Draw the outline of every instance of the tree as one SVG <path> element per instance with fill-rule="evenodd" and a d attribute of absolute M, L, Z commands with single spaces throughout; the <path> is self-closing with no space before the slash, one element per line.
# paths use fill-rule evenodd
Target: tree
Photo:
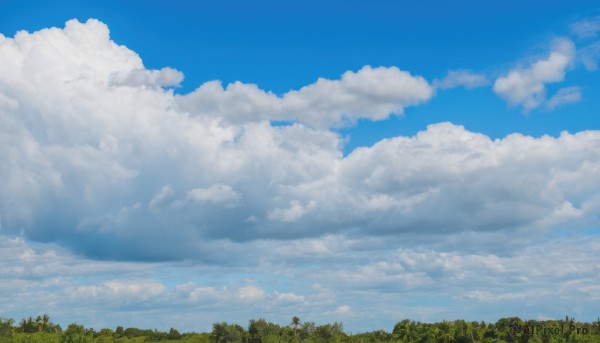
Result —
<path fill-rule="evenodd" d="M 113 330 L 109 328 L 104 328 L 99 331 L 99 335 L 104 336 L 112 336 L 113 334 Z"/>
<path fill-rule="evenodd" d="M 292 324 L 294 329 L 293 333 L 296 338 L 297 335 L 297 328 L 300 323 L 300 319 L 296 316 L 295 315 L 292 319 L 291 326 Z"/>
<path fill-rule="evenodd" d="M 28 319 L 24 319 L 20 322 L 19 327 L 19 331 L 26 333 L 32 333 L 38 331 L 37 326 L 35 322 L 32 318 L 31 315 Z"/>
<path fill-rule="evenodd" d="M 262 318 L 258 320 L 249 320 L 248 330 L 249 338 L 250 343 L 261 343 L 266 341 L 266 337 L 270 334 L 270 323 L 267 323 L 266 320 Z"/>
<path fill-rule="evenodd" d="M 37 316 L 35 320 L 35 328 L 36 326 L 38 333 L 39 331 L 48 332 L 50 328 L 50 324 L 49 315 L 45 314 L 42 316 Z"/>
<path fill-rule="evenodd" d="M 403 342 L 411 342 L 413 337 L 412 328 L 414 325 L 414 323 L 407 319 L 405 319 L 396 324 L 393 329 L 393 334 L 395 337 Z"/>
<path fill-rule="evenodd" d="M 182 335 L 178 332 L 179 331 L 173 328 L 170 328 L 169 334 L 167 335 L 168 339 L 173 340 L 177 340 L 181 339 Z"/>
<path fill-rule="evenodd" d="M 343 327 L 342 323 L 336 322 L 332 324 L 327 324 L 316 327 L 315 334 L 317 337 L 326 342 L 331 342 L 337 337 L 343 333 Z"/>
<path fill-rule="evenodd" d="M 8 338 L 12 337 L 12 333 L 14 321 L 13 319 L 6 319 L 0 318 L 0 337 Z"/>
<path fill-rule="evenodd" d="M 240 342 L 245 341 L 245 333 L 244 329 L 240 326 L 236 324 L 228 324 L 225 322 L 213 324 L 213 329 L 211 335 L 211 341 L 216 343 L 229 342 L 227 343 Z"/>
<path fill-rule="evenodd" d="M 311 336 L 315 333 L 316 329 L 315 323 L 313 322 L 304 322 L 301 327 L 300 332 L 300 337 L 303 341 L 304 340 Z"/>
<path fill-rule="evenodd" d="M 42 331 L 48 332 L 49 330 L 50 318 L 48 314 L 44 314 L 41 319 L 41 325 Z"/>
<path fill-rule="evenodd" d="M 85 342 L 85 337 L 86 333 L 85 328 L 81 325 L 74 323 L 73 323 L 68 326 L 67 330 L 63 334 L 61 342 L 64 343 L 78 343 Z"/>

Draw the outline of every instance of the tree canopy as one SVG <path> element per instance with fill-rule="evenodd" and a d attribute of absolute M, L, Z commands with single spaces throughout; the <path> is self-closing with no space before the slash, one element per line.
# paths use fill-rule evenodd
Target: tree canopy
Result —
<path fill-rule="evenodd" d="M 353 334 L 346 333 L 341 322 L 327 323 L 318 325 L 310 321 L 302 321 L 295 316 L 284 326 L 261 319 L 251 319 L 246 327 L 233 323 L 221 322 L 213 324 L 211 332 L 198 333 L 194 332 L 180 333 L 175 327 L 166 332 L 157 330 L 118 326 L 115 330 L 104 328 L 97 331 L 76 323 L 69 324 L 66 330 L 50 321 L 50 317 L 45 314 L 40 316 L 24 318 L 17 325 L 14 319 L 0 318 L 0 343 L 47 343 L 130 343 L 153 342 L 245 343 L 411 343 L 596 343 L 600 343 L 600 319 L 592 323 L 579 322 L 572 318 L 545 321 L 523 320 L 517 317 L 502 318 L 494 323 L 458 320 L 427 323 L 405 319 L 396 323 L 390 332 L 383 330 Z"/>

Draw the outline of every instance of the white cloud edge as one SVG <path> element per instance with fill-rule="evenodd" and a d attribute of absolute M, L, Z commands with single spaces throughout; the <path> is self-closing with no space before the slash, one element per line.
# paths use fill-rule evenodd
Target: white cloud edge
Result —
<path fill-rule="evenodd" d="M 506 75 L 499 77 L 494 82 L 493 89 L 496 94 L 505 100 L 512 106 L 518 106 L 522 107 L 525 113 L 548 103 L 546 84 L 562 82 L 568 69 L 573 67 L 575 56 L 575 46 L 573 42 L 566 38 L 557 38 L 552 41 L 550 52 L 547 57 L 538 60 L 523 68 L 518 68 L 510 70 Z M 553 104 L 547 108 L 553 107 L 557 106 Z"/>

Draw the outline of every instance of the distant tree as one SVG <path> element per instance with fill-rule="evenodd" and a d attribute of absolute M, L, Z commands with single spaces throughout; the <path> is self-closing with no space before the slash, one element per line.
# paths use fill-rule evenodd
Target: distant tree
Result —
<path fill-rule="evenodd" d="M 0 337 L 7 338 L 13 337 L 12 336 L 14 320 L 12 319 L 8 319 L 0 318 Z"/>
<path fill-rule="evenodd" d="M 99 331 L 100 336 L 101 335 L 106 336 L 112 336 L 113 334 L 113 330 L 109 328 L 104 328 Z"/>
<path fill-rule="evenodd" d="M 215 343 L 219 343 L 223 341 L 227 333 L 227 325 L 226 321 L 221 323 L 215 323 L 213 324 L 213 328 L 211 334 L 211 340 Z"/>
<path fill-rule="evenodd" d="M 327 324 L 316 327 L 315 332 L 316 337 L 321 341 L 327 342 L 331 342 L 338 336 L 343 334 L 343 327 L 342 323 L 336 322 L 332 324 Z"/>
<path fill-rule="evenodd" d="M 262 318 L 258 320 L 249 320 L 248 330 L 249 342 L 252 343 L 262 343 L 265 338 L 268 334 L 268 323 Z"/>
<path fill-rule="evenodd" d="M 124 328 L 121 326 L 117 326 L 116 331 L 115 329 L 115 334 L 120 337 L 122 337 L 124 334 Z"/>
<path fill-rule="evenodd" d="M 61 326 L 59 324 L 51 323 L 49 325 L 49 332 L 54 333 L 61 333 L 63 331 Z"/>
<path fill-rule="evenodd" d="M 400 340 L 402 342 L 411 342 L 412 340 L 412 329 L 414 322 L 412 322 L 408 319 L 405 319 L 400 322 L 397 323 L 394 327 L 392 332 L 396 339 Z"/>
<path fill-rule="evenodd" d="M 297 328 L 299 324 L 300 326 L 300 321 L 299 317 L 295 316 L 292 319 L 291 325 L 293 326 L 293 333 L 294 337 L 297 337 Z"/>
<path fill-rule="evenodd" d="M 175 328 L 170 328 L 170 330 L 167 336 L 169 340 L 180 340 L 182 336 L 178 331 L 179 330 L 173 329 Z"/>
<path fill-rule="evenodd" d="M 72 323 L 68 327 L 63 334 L 62 337 L 61 343 L 80 343 L 85 342 L 86 331 L 83 325 Z"/>
<path fill-rule="evenodd" d="M 37 331 L 42 331 L 43 329 L 42 321 L 42 317 L 38 315 L 35 320 L 35 325 L 37 329 Z"/>
<path fill-rule="evenodd" d="M 37 328 L 36 322 L 33 320 L 31 316 L 27 319 L 24 319 L 20 322 L 19 327 L 19 331 L 26 333 L 32 333 L 38 331 Z"/>
<path fill-rule="evenodd" d="M 245 342 L 245 331 L 240 325 L 236 324 L 228 324 L 224 322 L 213 324 L 213 329 L 211 335 L 211 341 L 217 343 L 221 343 L 225 342 L 229 343 L 238 342 Z"/>
<path fill-rule="evenodd" d="M 308 337 L 313 336 L 316 330 L 316 327 L 314 322 L 309 322 L 307 321 L 302 324 L 300 331 L 300 338 L 303 340 L 307 339 Z"/>
<path fill-rule="evenodd" d="M 41 318 L 41 323 L 40 321 L 41 327 L 41 331 L 48 332 L 50 327 L 50 318 L 48 314 L 44 314 Z"/>

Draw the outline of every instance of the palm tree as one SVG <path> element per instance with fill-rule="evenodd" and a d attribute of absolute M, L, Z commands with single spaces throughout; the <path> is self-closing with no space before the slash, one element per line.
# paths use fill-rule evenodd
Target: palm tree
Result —
<path fill-rule="evenodd" d="M 48 314 L 44 314 L 41 319 L 42 331 L 48 331 L 50 322 L 49 320 L 49 316 Z"/>
<path fill-rule="evenodd" d="M 297 328 L 300 323 L 300 319 L 296 316 L 295 315 L 292 319 L 292 321 L 291 325 L 293 325 L 294 329 L 294 335 L 296 338 L 297 334 Z"/>
<path fill-rule="evenodd" d="M 37 331 L 36 322 L 32 319 L 31 315 L 28 319 L 24 319 L 20 322 L 19 327 L 21 332 L 30 333 Z"/>

